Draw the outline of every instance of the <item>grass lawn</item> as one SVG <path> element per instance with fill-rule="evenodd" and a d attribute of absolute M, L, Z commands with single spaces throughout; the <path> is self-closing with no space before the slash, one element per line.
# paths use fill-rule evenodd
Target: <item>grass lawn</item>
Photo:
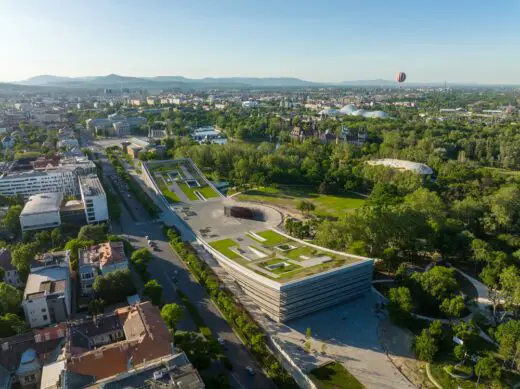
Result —
<path fill-rule="evenodd" d="M 281 254 L 279 255 L 285 256 L 296 261 L 300 261 L 304 259 L 300 258 L 301 255 L 310 257 L 313 256 L 320 254 L 320 253 L 319 251 L 308 246 L 301 246 L 296 248 L 289 251 L 281 252 Z M 321 254 L 325 255 L 325 253 L 321 253 Z"/>
<path fill-rule="evenodd" d="M 219 197 L 218 193 L 210 186 L 204 186 L 206 187 L 199 188 L 198 191 L 207 199 L 212 198 Z"/>
<path fill-rule="evenodd" d="M 237 196 L 238 199 L 246 201 L 254 201 L 276 205 L 283 207 L 294 212 L 300 212 L 295 208 L 300 200 L 309 200 L 317 207 L 313 213 L 319 216 L 337 217 L 339 215 L 344 213 L 349 210 L 361 207 L 365 203 L 365 198 L 353 193 L 349 193 L 337 195 L 324 195 L 317 193 L 315 187 L 303 186 L 294 187 L 290 186 L 282 186 L 277 188 L 267 187 L 263 187 L 247 191 Z"/>
<path fill-rule="evenodd" d="M 310 372 L 310 377 L 319 389 L 362 389 L 365 387 L 338 362 L 334 362 L 315 369 Z"/>
<path fill-rule="evenodd" d="M 270 265 L 273 265 L 278 263 L 285 262 L 284 260 L 277 258 L 259 264 L 259 267 L 260 266 L 271 272 L 275 274 L 280 274 L 292 271 L 300 268 L 302 267 L 295 264 L 289 263 L 288 262 L 288 266 L 281 267 L 271 270 L 267 269 L 266 267 Z"/>
<path fill-rule="evenodd" d="M 237 259 L 241 258 L 238 254 L 230 250 L 231 247 L 235 247 L 239 245 L 237 243 L 231 239 L 224 239 L 218 241 L 210 242 L 210 245 L 215 249 L 227 257 L 231 259 Z"/>
<path fill-rule="evenodd" d="M 179 197 L 175 193 L 170 190 L 169 190 L 162 177 L 157 177 L 156 182 L 158 184 L 159 188 L 164 196 L 170 204 L 176 203 L 181 201 Z"/>
<path fill-rule="evenodd" d="M 249 234 L 248 237 L 249 236 L 253 239 L 254 239 L 267 246 L 272 246 L 280 244 L 285 242 L 289 240 L 288 239 L 272 230 L 264 230 L 266 231 L 256 232 L 255 231 L 256 235 L 257 235 L 265 239 L 265 241 L 260 241 L 254 237 L 255 236 Z"/>
<path fill-rule="evenodd" d="M 199 198 L 195 195 L 194 190 L 199 190 L 199 188 L 191 188 L 186 184 L 183 182 L 179 183 L 178 184 L 181 189 L 185 194 L 189 200 L 195 201 L 199 201 Z"/>

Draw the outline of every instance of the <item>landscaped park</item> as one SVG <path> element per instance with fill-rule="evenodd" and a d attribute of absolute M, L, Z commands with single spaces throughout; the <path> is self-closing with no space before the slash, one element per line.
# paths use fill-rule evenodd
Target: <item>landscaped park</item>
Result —
<path fill-rule="evenodd" d="M 331 269 L 358 262 L 359 258 L 347 255 L 333 254 L 327 251 L 317 249 L 313 247 L 286 237 L 275 231 L 271 229 L 257 232 L 250 231 L 234 239 L 228 238 L 210 242 L 211 246 L 226 257 L 259 274 L 282 283 L 319 273 Z"/>
<path fill-rule="evenodd" d="M 201 175 L 190 160 L 180 159 L 181 160 L 155 161 L 146 163 L 146 166 L 151 174 L 155 182 L 168 202 L 172 204 L 183 202 L 198 202 L 203 201 L 220 196 L 212 186 L 210 186 L 205 177 Z"/>
<path fill-rule="evenodd" d="M 332 217 L 337 217 L 351 210 L 362 207 L 365 201 L 364 197 L 358 194 L 351 192 L 339 195 L 333 195 L 321 194 L 317 192 L 315 187 L 305 186 L 279 186 L 275 187 L 260 187 L 244 191 L 236 196 L 238 200 L 258 202 L 278 206 L 294 213 L 299 213 L 298 204 L 302 201 L 309 201 L 313 203 L 315 208 L 311 213 L 317 216 Z"/>

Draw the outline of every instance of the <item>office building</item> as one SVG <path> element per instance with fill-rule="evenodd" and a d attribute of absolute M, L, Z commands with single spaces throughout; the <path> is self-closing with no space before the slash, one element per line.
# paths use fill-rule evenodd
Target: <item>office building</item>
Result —
<path fill-rule="evenodd" d="M 59 193 L 42 193 L 36 195 L 30 196 L 23 209 L 20 215 L 20 223 L 22 232 L 33 230 L 52 228 L 58 227 L 61 223 L 60 212 L 61 204 L 63 200 L 63 194 Z"/>
<path fill-rule="evenodd" d="M 87 224 L 96 223 L 106 221 L 109 219 L 106 195 L 99 179 L 96 175 L 91 175 L 87 176 L 83 176 L 79 177 L 79 183 L 81 198 L 85 208 L 85 213 Z"/>

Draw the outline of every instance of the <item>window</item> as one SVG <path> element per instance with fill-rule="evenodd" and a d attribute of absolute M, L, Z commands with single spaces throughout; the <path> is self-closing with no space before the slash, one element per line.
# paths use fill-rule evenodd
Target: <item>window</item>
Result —
<path fill-rule="evenodd" d="M 43 313 L 47 312 L 46 311 L 46 308 L 42 308 L 41 311 Z"/>
<path fill-rule="evenodd" d="M 48 320 L 48 316 L 47 315 L 43 315 L 43 320 Z"/>

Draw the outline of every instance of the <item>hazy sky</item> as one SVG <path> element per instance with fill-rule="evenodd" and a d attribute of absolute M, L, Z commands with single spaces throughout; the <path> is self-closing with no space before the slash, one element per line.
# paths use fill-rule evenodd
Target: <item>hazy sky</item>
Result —
<path fill-rule="evenodd" d="M 247 76 L 292 76 L 315 81 L 335 81 L 383 78 L 391 80 L 397 71 L 406 71 L 409 82 L 436 81 L 498 83 L 520 83 L 520 0 L 356 0 L 297 0 L 182 0 L 84 0 L 0 0 L 0 81 L 20 80 L 39 74 L 70 76 L 103 75 L 114 73 L 131 76 L 182 75 L 188 77 Z"/>

